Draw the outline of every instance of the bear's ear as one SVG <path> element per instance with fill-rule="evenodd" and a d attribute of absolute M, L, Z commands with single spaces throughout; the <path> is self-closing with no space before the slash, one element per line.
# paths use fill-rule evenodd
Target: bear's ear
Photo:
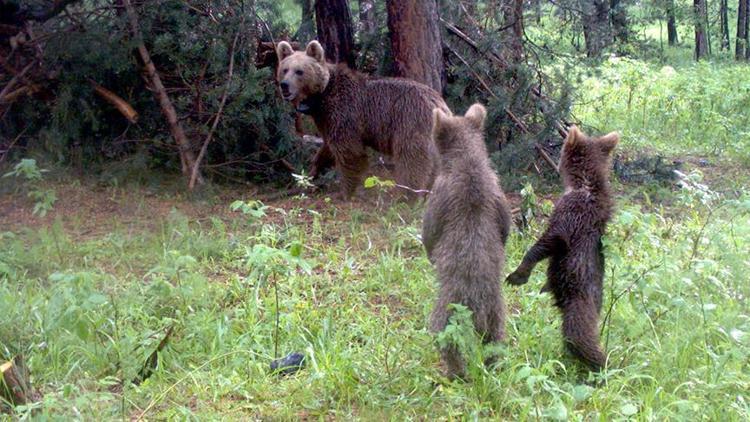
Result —
<path fill-rule="evenodd" d="M 306 48 L 306 54 L 311 57 L 312 57 L 322 64 L 325 61 L 324 50 L 321 44 L 318 41 L 314 40 L 309 42 Z"/>
<path fill-rule="evenodd" d="M 579 141 L 583 139 L 583 135 L 576 125 L 571 125 L 568 130 L 568 134 L 564 142 L 566 144 L 572 146 L 576 145 Z"/>
<path fill-rule="evenodd" d="M 482 105 L 478 103 L 475 103 L 468 109 L 464 117 L 474 126 L 478 129 L 483 129 L 487 114 L 486 108 Z"/>
<path fill-rule="evenodd" d="M 439 135 L 441 129 L 444 123 L 444 120 L 449 116 L 444 111 L 439 108 L 434 108 L 433 111 L 432 137 L 435 138 Z"/>
<path fill-rule="evenodd" d="M 619 134 L 616 132 L 612 132 L 598 139 L 598 144 L 603 152 L 608 155 L 614 150 L 619 141 Z"/>
<path fill-rule="evenodd" d="M 281 41 L 283 42 L 278 43 L 276 49 L 278 60 L 280 62 L 294 53 L 292 46 L 286 41 Z"/>

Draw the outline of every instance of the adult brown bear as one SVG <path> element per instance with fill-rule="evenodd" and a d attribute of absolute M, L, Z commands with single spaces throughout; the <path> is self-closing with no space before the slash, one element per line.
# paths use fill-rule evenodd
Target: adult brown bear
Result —
<path fill-rule="evenodd" d="M 276 49 L 279 60 L 277 78 L 283 98 L 297 105 L 298 111 L 311 115 L 324 140 L 324 144 L 315 157 L 311 169 L 311 176 L 315 177 L 323 169 L 334 163 L 342 175 L 342 196 L 349 198 L 361 183 L 368 166 L 366 146 L 393 158 L 396 182 L 413 190 L 425 190 L 430 188 L 436 175 L 438 153 L 430 135 L 432 127 L 433 109 L 438 108 L 449 114 L 450 110 L 437 92 L 426 86 L 411 80 L 391 78 L 371 79 L 350 69 L 344 64 L 335 65 L 326 62 L 323 47 L 316 41 L 311 41 L 304 52 L 295 52 L 288 42 L 280 42 Z"/>

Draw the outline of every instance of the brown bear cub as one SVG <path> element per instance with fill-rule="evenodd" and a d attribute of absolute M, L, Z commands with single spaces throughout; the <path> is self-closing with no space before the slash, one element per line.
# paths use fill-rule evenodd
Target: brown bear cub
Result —
<path fill-rule="evenodd" d="M 440 288 L 438 298 L 431 317 L 431 330 L 437 334 L 447 327 L 451 313 L 449 304 L 461 304 L 472 310 L 474 327 L 485 343 L 493 343 L 504 339 L 504 304 L 501 292 L 500 278 L 504 262 L 504 247 L 510 228 L 511 216 L 506 199 L 491 168 L 484 142 L 483 129 L 487 112 L 481 104 L 474 104 L 463 117 L 451 116 L 439 109 L 434 110 L 432 135 L 441 156 L 439 173 L 427 202 L 423 221 L 422 238 L 428 257 L 436 268 Z M 464 377 L 465 373 L 465 362 L 455 345 L 440 350 L 449 378 Z"/>
<path fill-rule="evenodd" d="M 606 357 L 599 345 L 599 334 L 598 320 L 602 302 L 602 290 L 604 271 L 604 258 L 601 238 L 611 217 L 613 205 L 610 191 L 609 178 L 611 155 L 620 137 L 614 132 L 599 138 L 589 138 L 573 126 L 564 142 L 559 167 L 566 193 L 557 202 L 548 227 L 541 237 L 526 254 L 517 270 L 508 276 L 507 283 L 518 285 L 526 283 L 533 268 L 541 260 L 550 257 L 547 273 L 547 282 L 541 291 L 551 291 L 555 299 L 555 305 L 561 310 L 563 318 L 562 329 L 566 346 L 570 352 L 594 370 L 604 368 Z"/>
<path fill-rule="evenodd" d="M 324 140 L 324 144 L 314 159 L 311 171 L 313 178 L 334 162 L 342 176 L 342 195 L 349 198 L 362 183 L 363 176 L 368 167 L 367 146 L 394 159 L 396 183 L 418 191 L 429 189 L 433 182 L 439 157 L 430 136 L 432 125 L 432 109 L 437 108 L 450 113 L 440 94 L 426 86 L 411 80 L 391 78 L 371 79 L 350 69 L 344 64 L 335 65 L 326 62 L 323 47 L 316 41 L 311 41 L 304 52 L 295 52 L 289 43 L 281 41 L 276 48 L 279 61 L 277 77 L 283 98 L 297 105 L 298 111 L 311 115 Z"/>

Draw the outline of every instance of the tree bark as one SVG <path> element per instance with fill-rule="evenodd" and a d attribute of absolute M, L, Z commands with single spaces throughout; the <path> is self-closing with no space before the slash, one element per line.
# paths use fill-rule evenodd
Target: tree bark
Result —
<path fill-rule="evenodd" d="M 431 87 L 437 91 L 442 92 L 444 76 L 444 67 L 437 4 L 436 0 L 387 0 L 388 19 L 387 20 L 393 56 L 395 76 L 410 78 Z"/>
<path fill-rule="evenodd" d="M 294 36 L 294 39 L 305 43 L 311 40 L 315 33 L 315 20 L 313 6 L 313 0 L 298 0 L 302 10 L 300 26 Z"/>
<path fill-rule="evenodd" d="M 675 46 L 679 42 L 677 28 L 675 12 L 675 7 L 674 0 L 667 0 L 667 8 L 666 12 L 667 16 L 668 40 L 668 44 L 671 46 Z"/>
<path fill-rule="evenodd" d="M 729 50 L 730 46 L 729 36 L 728 17 L 728 0 L 720 0 L 720 8 L 719 12 L 720 16 L 720 27 L 721 41 L 720 46 L 721 50 Z"/>
<path fill-rule="evenodd" d="M 347 0 L 315 0 L 315 6 L 316 20 L 318 39 L 322 44 L 325 50 L 325 55 L 327 59 L 336 63 L 345 63 L 354 69 L 355 65 L 353 29 L 352 19 Z"/>
<path fill-rule="evenodd" d="M 583 0 L 581 3 L 582 17 L 587 56 L 590 57 L 598 57 L 602 53 L 603 49 L 611 43 L 611 32 L 609 14 L 609 0 Z"/>
<path fill-rule="evenodd" d="M 736 60 L 740 61 L 748 58 L 748 54 L 750 54 L 750 50 L 748 47 L 748 10 L 750 7 L 750 0 L 738 0 L 738 13 L 735 55 Z"/>
<path fill-rule="evenodd" d="M 180 123 L 175 109 L 169 97 L 147 49 L 146 48 L 140 30 L 137 14 L 132 5 L 130 0 L 122 0 L 128 16 L 133 36 L 136 42 L 136 46 L 163 113 L 167 119 L 171 133 L 179 149 L 182 166 L 182 172 L 186 176 L 188 184 L 193 169 L 196 164 L 196 158 L 191 146 Z M 197 177 L 198 182 L 202 183 L 202 179 L 199 174 Z"/>
<path fill-rule="evenodd" d="M 614 38 L 618 42 L 624 44 L 628 42 L 628 22 L 627 13 L 624 2 L 621 0 L 610 0 L 610 17 Z"/>
<path fill-rule="evenodd" d="M 706 58 L 709 52 L 706 23 L 707 21 L 707 17 L 706 0 L 694 0 L 694 10 L 695 32 L 695 52 L 694 56 L 696 60 L 700 60 Z"/>
<path fill-rule="evenodd" d="M 523 59 L 524 53 L 523 36 L 524 38 L 523 8 L 524 0 L 503 0 L 502 6 L 503 14 L 503 22 L 501 35 L 503 42 L 503 50 L 507 59 L 514 63 L 518 63 Z"/>

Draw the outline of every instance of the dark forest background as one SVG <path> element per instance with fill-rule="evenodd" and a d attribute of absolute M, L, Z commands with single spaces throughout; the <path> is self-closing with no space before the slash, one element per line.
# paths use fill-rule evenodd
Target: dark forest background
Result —
<path fill-rule="evenodd" d="M 480 1 L 200 0 L 1 0 L 0 15 L 0 166 L 6 167 L 24 157 L 100 178 L 106 182 L 139 179 L 155 173 L 181 174 L 189 190 L 206 182 L 290 182 L 292 173 L 303 173 L 315 145 L 300 141 L 303 133 L 315 134 L 311 124 L 293 113 L 275 91 L 273 42 L 288 40 L 304 44 L 317 37 L 325 46 L 329 60 L 342 61 L 367 74 L 410 77 L 440 90 L 454 110 L 462 110 L 477 100 L 489 105 L 488 145 L 500 171 L 534 167 L 548 173 L 568 124 L 581 122 L 571 112 L 571 90 L 581 78 L 575 70 L 615 57 L 635 58 L 666 64 L 685 60 L 748 61 L 748 0 L 645 0 L 507 0 Z"/>

